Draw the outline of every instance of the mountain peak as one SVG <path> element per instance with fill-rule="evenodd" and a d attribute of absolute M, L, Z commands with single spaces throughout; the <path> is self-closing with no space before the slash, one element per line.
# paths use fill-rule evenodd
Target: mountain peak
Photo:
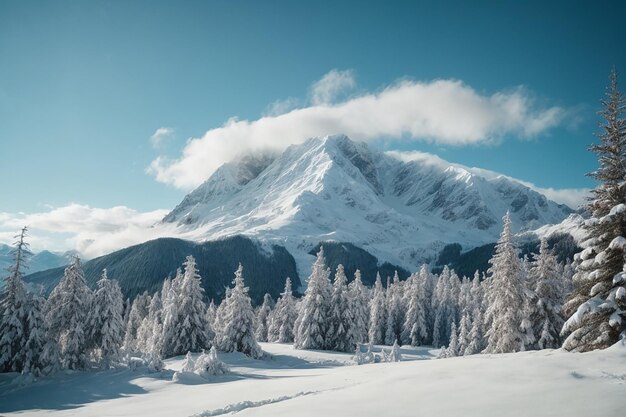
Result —
<path fill-rule="evenodd" d="M 572 211 L 504 176 L 482 176 L 477 171 L 443 161 L 404 160 L 372 149 L 364 143 L 356 142 L 344 135 L 332 135 L 308 140 L 301 144 L 291 146 L 277 156 L 249 155 L 223 165 L 203 184 L 187 196 L 163 221 L 177 225 L 183 237 L 202 240 L 238 234 L 253 236 L 259 240 L 283 245 L 292 253 L 299 265 L 309 265 L 309 250 L 320 242 L 329 240 L 349 242 L 364 247 L 381 260 L 412 269 L 431 258 L 445 244 L 457 242 L 468 248 L 495 241 L 499 235 L 501 218 L 509 210 L 516 230 L 534 229 L 543 225 L 562 221 Z"/>

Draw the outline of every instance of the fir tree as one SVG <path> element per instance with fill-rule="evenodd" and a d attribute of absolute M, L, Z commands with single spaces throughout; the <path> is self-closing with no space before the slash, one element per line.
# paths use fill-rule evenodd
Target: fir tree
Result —
<path fill-rule="evenodd" d="M 167 346 L 166 355 L 171 356 L 179 355 L 188 351 L 198 352 L 211 346 L 211 342 L 208 331 L 209 327 L 206 321 L 206 306 L 203 300 L 204 290 L 201 285 L 201 279 L 193 256 L 187 256 L 184 265 L 184 272 L 178 281 L 174 280 L 171 291 L 175 294 L 173 298 L 176 302 L 176 307 L 172 309 L 168 321 L 164 324 L 165 346 Z"/>
<path fill-rule="evenodd" d="M 370 304 L 369 336 L 369 341 L 374 344 L 383 344 L 384 342 L 386 326 L 386 302 L 385 291 L 382 285 L 380 274 L 377 272 L 373 297 Z"/>
<path fill-rule="evenodd" d="M 0 294 L 0 372 L 22 371 L 27 360 L 25 349 L 29 339 L 28 318 L 28 298 L 25 286 L 22 278 L 26 265 L 27 258 L 30 254 L 29 245 L 25 240 L 28 228 L 24 227 L 16 238 L 15 248 L 12 250 L 13 262 L 9 270 L 9 275 Z"/>
<path fill-rule="evenodd" d="M 403 340 L 413 346 L 418 346 L 424 344 L 428 336 L 426 320 L 426 313 L 425 309 L 426 301 L 424 292 L 426 283 L 428 279 L 428 271 L 426 265 L 423 265 L 418 274 L 415 274 L 409 281 L 409 287 L 407 292 L 408 296 L 408 308 L 403 329 Z"/>
<path fill-rule="evenodd" d="M 277 302 L 274 312 L 271 319 L 269 330 L 268 330 L 270 341 L 282 343 L 292 343 L 294 340 L 294 327 L 298 316 L 298 312 L 296 306 L 296 302 L 293 296 L 291 282 L 289 276 L 286 280 L 284 290 Z"/>
<path fill-rule="evenodd" d="M 351 304 L 348 292 L 347 281 L 343 265 L 339 264 L 335 274 L 335 278 L 330 301 L 330 309 L 328 327 L 326 338 L 327 348 L 333 350 L 345 352 L 349 352 L 353 350 L 356 342 L 353 330 L 353 322 L 354 318 L 352 313 Z"/>
<path fill-rule="evenodd" d="M 90 332 L 87 326 L 88 313 L 91 306 L 92 294 L 86 284 L 79 258 L 75 258 L 71 265 L 65 269 L 64 276 L 57 286 L 53 289 L 46 303 L 46 318 L 52 336 L 58 341 L 60 358 L 63 367 L 69 369 L 82 369 L 87 365 L 87 359 L 85 353 L 89 343 L 89 336 Z"/>
<path fill-rule="evenodd" d="M 537 345 L 539 349 L 552 348 L 558 348 L 560 345 L 560 331 L 564 323 L 561 313 L 563 302 L 564 290 L 563 281 L 561 277 L 561 269 L 558 264 L 556 257 L 548 249 L 547 239 L 541 239 L 539 254 L 535 256 L 530 272 L 532 277 L 531 281 L 535 286 L 534 296 L 535 300 L 532 313 L 532 319 L 534 332 L 538 337 Z"/>
<path fill-rule="evenodd" d="M 255 337 L 254 326 L 255 317 L 247 287 L 245 287 L 243 275 L 243 268 L 241 263 L 235 273 L 234 286 L 228 297 L 225 301 L 227 307 L 224 311 L 225 325 L 216 335 L 216 343 L 219 350 L 226 352 L 231 352 L 236 351 L 241 352 L 255 359 L 259 359 L 263 356 L 263 352 L 261 348 L 258 344 Z"/>
<path fill-rule="evenodd" d="M 268 342 L 268 332 L 270 321 L 270 316 L 275 306 L 275 304 L 270 294 L 264 294 L 264 300 L 262 304 L 257 313 L 256 320 L 256 329 L 255 333 L 257 341 L 262 342 Z"/>
<path fill-rule="evenodd" d="M 111 363 L 119 359 L 119 353 L 123 340 L 124 333 L 123 314 L 123 298 L 118 282 L 109 280 L 105 268 L 100 279 L 97 284 L 98 288 L 94 294 L 92 306 L 89 313 L 89 326 L 91 343 L 92 347 L 96 349 L 98 357 L 102 362 L 104 368 L 109 368 Z"/>
<path fill-rule="evenodd" d="M 145 291 L 142 295 L 138 295 L 132 303 L 129 314 L 128 320 L 126 324 L 124 339 L 123 344 L 123 348 L 126 352 L 131 353 L 139 352 L 140 350 L 138 343 L 138 332 L 143 320 L 148 314 L 148 310 L 150 302 L 150 297 Z"/>
<path fill-rule="evenodd" d="M 488 271 L 490 275 L 489 302 L 487 313 L 490 319 L 490 327 L 487 332 L 487 351 L 491 353 L 498 353 L 515 352 L 524 350 L 528 340 L 524 323 L 529 317 L 528 307 L 526 297 L 527 295 L 521 263 L 517 254 L 517 249 L 514 243 L 510 217 L 508 211 L 503 218 L 504 226 L 499 240 L 496 245 L 495 254 L 489 262 L 491 266 Z"/>
<path fill-rule="evenodd" d="M 307 288 L 300 308 L 298 320 L 298 325 L 295 336 L 295 347 L 301 349 L 325 349 L 327 345 L 326 337 L 329 319 L 331 288 L 329 278 L 330 272 L 325 265 L 323 246 L 318 253 L 309 278 Z"/>
<path fill-rule="evenodd" d="M 616 71 L 614 68 L 610 76 L 610 82 L 605 98 L 602 102 L 603 109 L 600 113 L 604 120 L 599 137 L 600 142 L 589 149 L 598 155 L 599 168 L 590 175 L 600 183 L 593 191 L 593 196 L 587 208 L 592 218 L 585 222 L 587 236 L 586 249 L 576 256 L 578 264 L 573 280 L 574 290 L 564 309 L 569 317 L 561 332 L 568 336 L 562 346 L 569 351 L 587 351 L 609 347 L 626 336 L 626 136 L 626 120 L 623 115 L 626 108 L 626 99 L 619 90 Z"/>
<path fill-rule="evenodd" d="M 404 322 L 404 309 L 402 292 L 402 288 L 397 271 L 395 271 L 392 284 L 387 288 L 387 327 L 385 335 L 385 343 L 392 346 L 395 341 L 401 342 L 402 333 L 402 329 Z"/>
<path fill-rule="evenodd" d="M 369 309 L 369 296 L 367 288 L 363 284 L 360 270 L 355 270 L 354 280 L 349 285 L 349 292 L 351 307 L 353 318 L 353 334 L 356 342 L 363 343 L 369 340 L 368 333 Z"/>

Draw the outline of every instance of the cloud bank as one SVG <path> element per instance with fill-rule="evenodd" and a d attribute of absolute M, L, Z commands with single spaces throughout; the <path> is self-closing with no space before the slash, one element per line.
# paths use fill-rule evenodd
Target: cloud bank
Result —
<path fill-rule="evenodd" d="M 30 236 L 29 240 L 34 250 L 49 249 L 62 250 L 75 249 L 88 258 L 96 257 L 124 247 L 143 242 L 150 239 L 167 235 L 167 231 L 162 228 L 158 229 L 151 227 L 166 215 L 169 210 L 158 210 L 142 213 L 124 206 L 118 206 L 104 209 L 78 204 L 70 204 L 64 207 L 52 208 L 48 211 L 30 214 L 18 213 L 0 213 L 0 243 L 13 244 L 13 236 L 24 226 L 28 226 Z"/>
<path fill-rule="evenodd" d="M 268 115 L 252 121 L 233 118 L 220 127 L 209 130 L 200 138 L 193 138 L 188 141 L 179 158 L 171 159 L 161 156 L 152 161 L 147 171 L 159 181 L 187 190 L 199 185 L 218 167 L 243 152 L 264 149 L 279 151 L 294 143 L 300 143 L 311 137 L 339 133 L 344 133 L 356 140 L 369 142 L 385 138 L 399 138 L 455 146 L 496 142 L 508 135 L 525 138 L 534 137 L 559 124 L 565 116 L 565 110 L 559 107 L 540 108 L 524 88 L 484 95 L 458 80 L 437 80 L 429 82 L 402 81 L 376 92 L 358 95 L 339 102 L 334 102 L 338 95 L 354 88 L 355 82 L 351 72 L 332 71 L 311 87 L 311 105 L 280 114 Z"/>

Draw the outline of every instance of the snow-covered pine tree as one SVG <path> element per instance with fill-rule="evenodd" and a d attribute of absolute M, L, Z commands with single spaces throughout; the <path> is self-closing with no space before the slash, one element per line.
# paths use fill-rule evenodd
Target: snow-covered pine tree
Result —
<path fill-rule="evenodd" d="M 9 269 L 9 276 L 5 279 L 5 284 L 0 293 L 0 372 L 18 372 L 22 371 L 27 360 L 25 348 L 29 339 L 28 318 L 28 296 L 22 276 L 26 266 L 26 260 L 30 254 L 29 245 L 25 240 L 28 228 L 24 227 L 20 234 L 16 236 L 17 240 L 12 251 L 13 261 L 12 265 Z"/>
<path fill-rule="evenodd" d="M 433 326 L 433 346 L 438 347 L 449 344 L 450 336 L 451 322 L 456 322 L 458 299 L 458 291 L 460 287 L 460 282 L 457 275 L 446 266 L 444 268 L 438 279 L 435 291 L 435 296 L 432 303 L 435 307 L 435 320 Z"/>
<path fill-rule="evenodd" d="M 487 331 L 488 342 L 486 350 L 490 353 L 498 353 L 515 352 L 524 350 L 528 340 L 527 329 L 524 328 L 524 323 L 529 320 L 530 314 L 528 310 L 527 294 L 521 262 L 518 256 L 511 227 L 511 220 L 508 211 L 503 218 L 504 227 L 495 248 L 495 253 L 489 262 L 491 266 L 488 271 L 490 283 L 489 288 L 489 305 L 487 311 L 490 321 L 490 327 Z"/>
<path fill-rule="evenodd" d="M 124 337 L 123 310 L 123 298 L 122 293 L 117 281 L 108 279 L 106 269 L 104 269 L 101 278 L 97 283 L 98 288 L 95 293 L 88 317 L 88 327 L 90 331 L 90 342 L 91 346 L 95 351 L 97 358 L 105 369 L 109 368 L 111 364 L 119 359 L 119 353 Z"/>
<path fill-rule="evenodd" d="M 243 268 L 241 263 L 235 273 L 234 286 L 230 292 L 228 298 L 223 301 L 227 304 L 224 313 L 224 327 L 220 329 L 216 336 L 215 342 L 219 351 L 230 352 L 237 351 L 245 354 L 255 359 L 260 359 L 263 355 L 263 351 L 257 342 L 255 337 L 254 326 L 255 317 L 250 298 L 248 294 L 248 288 L 244 285 Z"/>
<path fill-rule="evenodd" d="M 450 339 L 449 343 L 447 347 L 442 349 L 440 353 L 439 358 L 448 358 L 452 357 L 459 356 L 458 334 L 457 332 L 456 323 L 452 320 L 450 330 Z"/>
<path fill-rule="evenodd" d="M 471 314 L 469 308 L 463 311 L 458 331 L 458 344 L 457 355 L 463 355 L 465 351 L 470 344 L 471 320 Z"/>
<path fill-rule="evenodd" d="M 326 337 L 327 349 L 345 352 L 353 351 L 356 343 L 353 326 L 354 319 L 351 307 L 351 302 L 348 291 L 347 280 L 343 265 L 339 264 L 337 268 L 331 296 L 328 328 Z"/>
<path fill-rule="evenodd" d="M 329 320 L 331 289 L 332 288 L 329 280 L 330 272 L 326 266 L 323 247 L 322 246 L 313 265 L 305 294 L 301 303 L 298 320 L 298 325 L 295 336 L 295 346 L 299 349 L 325 349 L 327 345 L 326 338 Z"/>
<path fill-rule="evenodd" d="M 377 272 L 373 296 L 370 305 L 369 336 L 369 341 L 374 344 L 383 344 L 385 340 L 386 322 L 386 301 L 385 290 L 382 285 L 381 276 Z"/>
<path fill-rule="evenodd" d="M 467 355 L 471 355 L 479 353 L 484 349 L 484 322 L 483 318 L 484 310 L 484 305 L 483 288 L 481 281 L 480 274 L 476 271 L 471 284 L 470 297 L 471 301 L 468 307 L 469 321 L 470 325 L 465 348 L 462 352 L 460 350 L 459 354 Z"/>
<path fill-rule="evenodd" d="M 564 295 L 563 280 L 561 276 L 562 272 L 555 255 L 549 251 L 547 240 L 543 238 L 540 244 L 539 253 L 535 255 L 530 270 L 531 277 L 530 282 L 535 283 L 534 300 L 531 317 L 534 333 L 538 338 L 536 346 L 540 349 L 560 347 L 560 331 L 564 322 L 561 313 Z"/>
<path fill-rule="evenodd" d="M 209 325 L 211 333 L 214 333 L 214 328 L 213 328 L 215 320 L 217 313 L 217 307 L 214 302 L 215 301 L 211 300 L 207 308 L 206 316 L 207 322 Z"/>
<path fill-rule="evenodd" d="M 395 271 L 392 283 L 387 290 L 387 326 L 385 336 L 385 343 L 392 346 L 395 341 L 402 342 L 402 330 L 404 322 L 404 316 L 405 308 L 403 302 L 402 286 L 397 271 Z"/>
<path fill-rule="evenodd" d="M 292 343 L 294 340 L 294 328 L 298 315 L 296 304 L 292 291 L 291 279 L 287 277 L 284 290 L 277 302 L 274 312 L 271 318 L 268 334 L 270 341 L 282 343 Z"/>
<path fill-rule="evenodd" d="M 425 309 L 426 301 L 424 292 L 425 284 L 428 279 L 428 271 L 426 265 L 423 265 L 418 273 L 413 275 L 409 282 L 409 286 L 406 291 L 408 296 L 408 307 L 403 328 L 403 340 L 407 343 L 414 346 L 424 345 L 428 336 L 426 320 L 426 313 Z"/>
<path fill-rule="evenodd" d="M 369 340 L 368 334 L 369 310 L 369 291 L 363 284 L 360 270 L 355 270 L 354 280 L 349 285 L 349 292 L 351 307 L 353 318 L 353 324 L 352 328 L 354 337 L 357 343 L 364 343 Z"/>
<path fill-rule="evenodd" d="M 65 270 L 64 275 L 59 283 L 52 291 L 46 303 L 46 318 L 51 334 L 59 343 L 59 351 L 62 367 L 68 369 L 82 369 L 87 365 L 87 359 L 85 353 L 89 342 L 88 338 L 91 332 L 87 325 L 87 320 L 93 294 L 87 286 L 79 259 L 77 256 L 72 263 Z"/>
<path fill-rule="evenodd" d="M 151 300 L 151 298 L 146 291 L 144 293 L 136 297 L 131 306 L 128 320 L 126 324 L 123 346 L 124 351 L 128 353 L 138 353 L 140 350 L 138 344 L 138 331 L 144 319 L 148 314 L 148 310 Z"/>
<path fill-rule="evenodd" d="M 48 373 L 51 369 L 44 352 L 47 344 L 52 342 L 47 333 L 47 329 L 43 312 L 44 311 L 45 299 L 30 292 L 27 296 L 27 329 L 28 339 L 23 349 L 23 353 L 25 358 L 22 373 L 29 373 L 36 377 Z"/>
<path fill-rule="evenodd" d="M 201 354 L 195 362 L 195 367 L 194 372 L 203 378 L 207 378 L 211 376 L 223 375 L 229 372 L 229 370 L 225 363 L 218 359 L 217 355 L 217 351 L 213 345 L 207 354 L 205 351 Z"/>
<path fill-rule="evenodd" d="M 181 280 L 171 287 L 178 293 L 175 298 L 177 303 L 174 320 L 169 322 L 169 328 L 167 333 L 170 338 L 167 340 L 168 346 L 172 348 L 168 355 L 179 355 L 188 351 L 199 352 L 210 347 L 211 343 L 208 331 L 209 327 L 206 321 L 206 306 L 203 301 L 204 291 L 201 285 L 201 279 L 197 269 L 194 257 L 189 254 L 184 263 L 184 272 Z"/>
<path fill-rule="evenodd" d="M 256 328 L 255 333 L 257 341 L 262 342 L 268 342 L 268 332 L 270 321 L 270 316 L 275 306 L 274 300 L 272 298 L 270 294 L 266 293 L 262 304 L 259 309 L 256 316 Z"/>
<path fill-rule="evenodd" d="M 607 348 L 626 336 L 626 119 L 624 115 L 626 108 L 626 97 L 619 91 L 616 71 L 614 67 L 610 75 L 610 82 L 605 98 L 602 102 L 603 109 L 600 113 L 605 122 L 601 125 L 600 143 L 589 148 L 597 154 L 600 167 L 591 176 L 600 183 L 593 191 L 593 196 L 587 208 L 592 217 L 584 223 L 587 234 L 586 250 L 577 255 L 578 261 L 577 271 L 573 278 L 574 290 L 564 309 L 570 318 L 565 323 L 561 333 L 568 336 L 562 346 L 569 351 L 585 351 Z"/>

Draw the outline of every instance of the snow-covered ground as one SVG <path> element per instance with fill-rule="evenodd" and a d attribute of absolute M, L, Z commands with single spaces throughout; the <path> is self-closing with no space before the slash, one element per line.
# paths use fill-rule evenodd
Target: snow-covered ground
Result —
<path fill-rule="evenodd" d="M 607 350 L 581 354 L 550 350 L 498 355 L 483 355 L 435 360 L 438 350 L 422 348 L 402 348 L 404 362 L 352 366 L 350 354 L 295 350 L 290 345 L 261 344 L 273 357 L 255 361 L 237 353 L 219 355 L 231 368 L 232 373 L 207 380 L 189 377 L 184 383 L 172 383 L 172 374 L 182 366 L 183 357 L 167 360 L 167 370 L 160 373 L 150 373 L 146 370 L 120 370 L 60 374 L 23 387 L 11 385 L 12 374 L 0 375 L 0 415 L 57 416 L 214 416 L 235 414 L 239 416 L 361 416 L 499 416 L 621 416 L 626 408 L 626 345 L 615 346 Z"/>

